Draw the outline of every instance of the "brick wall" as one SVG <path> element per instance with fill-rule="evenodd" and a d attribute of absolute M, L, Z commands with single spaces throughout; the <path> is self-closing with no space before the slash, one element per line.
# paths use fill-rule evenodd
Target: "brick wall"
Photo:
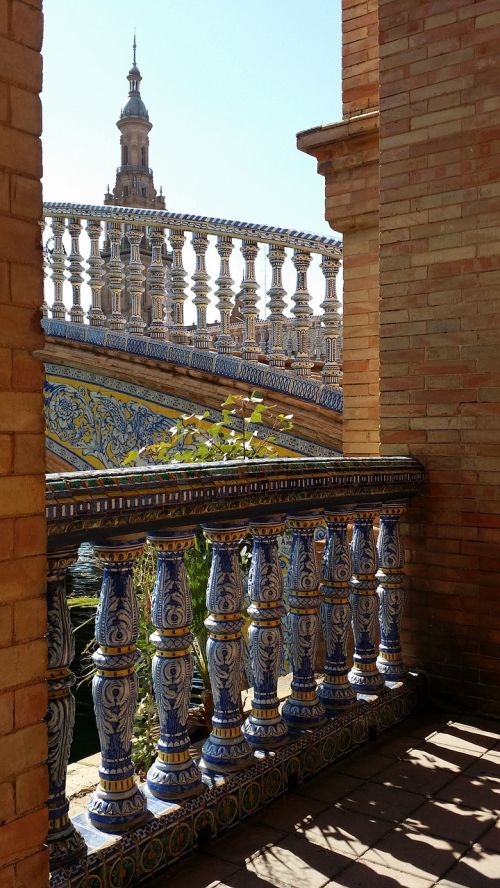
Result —
<path fill-rule="evenodd" d="M 413 513 L 409 537 L 411 586 L 405 620 L 405 650 L 431 674 L 433 689 L 463 699 L 485 711 L 500 714 L 500 313 L 500 180 L 500 8 L 497 0 L 380 0 L 380 110 L 381 454 L 413 454 L 424 461 L 429 479 L 424 503 Z"/>
<path fill-rule="evenodd" d="M 342 17 L 342 36 L 343 40 L 342 67 L 343 118 L 348 117 L 377 109 L 379 104 L 378 85 L 378 66 L 379 62 L 378 45 L 378 0 L 343 0 Z"/>
<path fill-rule="evenodd" d="M 47 829 L 46 727 L 43 720 L 48 706 L 44 678 L 46 666 L 45 559 L 46 537 L 44 517 L 44 431 L 42 407 L 42 369 L 31 353 L 44 345 L 39 321 L 42 296 L 42 280 L 39 219 L 41 215 L 41 109 L 40 105 L 42 20 L 41 3 L 36 0 L 0 0 L 0 245 L 0 717 L 0 888 L 36 888 L 48 882 L 47 853 L 42 848 Z"/>

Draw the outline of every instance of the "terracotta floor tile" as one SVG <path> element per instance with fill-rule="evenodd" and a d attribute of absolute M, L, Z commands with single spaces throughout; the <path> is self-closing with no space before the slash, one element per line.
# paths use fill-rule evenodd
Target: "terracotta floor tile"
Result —
<path fill-rule="evenodd" d="M 500 821 L 497 822 L 489 831 L 482 835 L 480 843 L 485 849 L 500 852 Z"/>
<path fill-rule="evenodd" d="M 288 888 L 321 888 L 349 864 L 351 858 L 332 852 L 326 851 L 298 836 L 291 835 L 284 839 L 269 849 L 254 857 L 246 865 L 247 871 L 256 875 L 273 885 Z"/>
<path fill-rule="evenodd" d="M 365 853 L 362 858 L 363 862 L 370 861 L 379 865 L 415 876 L 435 880 L 444 875 L 466 850 L 467 846 L 438 837 L 401 827 L 397 827 L 378 842 L 376 846 Z"/>
<path fill-rule="evenodd" d="M 407 734 L 396 736 L 391 739 L 392 731 L 387 734 L 382 734 L 378 740 L 373 745 L 373 751 L 397 759 L 403 758 L 413 749 L 418 747 L 425 741 L 411 736 Z"/>
<path fill-rule="evenodd" d="M 164 874 L 158 875 L 154 880 L 147 883 L 147 888 L 197 888 L 214 888 L 220 884 L 220 880 L 228 877 L 240 867 L 239 865 L 203 854 L 199 853 L 194 855 L 187 861 L 177 867 L 167 869 Z"/>
<path fill-rule="evenodd" d="M 445 771 L 450 771 L 456 775 L 460 774 L 478 760 L 477 757 L 460 751 L 456 748 L 433 745 L 431 741 L 426 741 L 424 745 L 419 748 L 412 749 L 403 759 L 434 771 L 438 770 Z"/>
<path fill-rule="evenodd" d="M 500 814 L 500 784 L 493 783 L 484 778 L 474 776 L 470 777 L 462 776 L 454 780 L 436 794 L 436 799 L 453 802 L 466 807 L 479 809 Z"/>
<path fill-rule="evenodd" d="M 284 834 L 291 832 L 298 828 L 301 824 L 310 823 L 313 817 L 328 808 L 327 802 L 309 798 L 295 793 L 287 793 L 286 795 L 257 813 L 254 822 L 280 830 Z"/>
<path fill-rule="evenodd" d="M 395 821 L 400 821 L 422 804 L 422 796 L 417 794 L 371 782 L 365 784 L 342 799 L 338 803 L 343 809 L 365 814 L 376 819 Z"/>
<path fill-rule="evenodd" d="M 500 786 L 500 756 L 491 753 L 487 753 L 479 759 L 476 759 L 472 765 L 464 772 L 464 777 L 478 777 L 482 778 L 493 785 Z"/>
<path fill-rule="evenodd" d="M 444 838 L 468 844 L 477 840 L 487 828 L 495 823 L 495 816 L 487 812 L 458 805 L 451 802 L 434 800 L 427 802 L 415 811 L 404 821 L 403 826 Z"/>
<path fill-rule="evenodd" d="M 368 779 L 394 762 L 389 756 L 384 755 L 378 752 L 361 751 L 354 755 L 347 757 L 337 765 L 336 770 L 340 773 L 362 779 Z"/>
<path fill-rule="evenodd" d="M 203 852 L 208 855 L 217 857 L 223 860 L 241 864 L 264 848 L 270 846 L 284 837 L 285 833 L 266 825 L 261 825 L 253 821 L 241 825 L 215 841 L 203 845 Z"/>
<path fill-rule="evenodd" d="M 334 807 L 314 818 L 311 824 L 306 827 L 301 834 L 309 841 L 322 847 L 350 857 L 357 857 L 361 855 L 391 829 L 391 825 L 386 821 L 380 821 L 364 815 L 346 811 L 338 807 Z"/>
<path fill-rule="evenodd" d="M 434 884 L 434 880 L 423 879 L 387 868 L 373 863 L 359 860 L 326 885 L 326 888 L 399 888 L 431 888 Z"/>
<path fill-rule="evenodd" d="M 429 768 L 426 764 L 415 759 L 408 761 L 399 761 L 379 773 L 372 778 L 374 782 L 379 782 L 385 785 L 420 793 L 426 796 L 430 796 L 454 779 L 454 773 L 444 768 L 436 769 Z"/>
<path fill-rule="evenodd" d="M 312 779 L 296 790 L 297 794 L 310 799 L 314 799 L 332 804 L 361 785 L 363 781 L 361 779 L 345 774 L 327 772 Z"/>
<path fill-rule="evenodd" d="M 498 721 L 493 719 L 484 719 L 480 717 L 475 717 L 469 721 L 467 718 L 450 721 L 449 726 L 465 735 L 469 735 L 469 739 L 474 740 L 474 737 L 482 737 L 481 742 L 493 747 L 500 742 L 500 730 Z"/>
<path fill-rule="evenodd" d="M 457 749 L 470 755 L 479 756 L 488 751 L 493 744 L 489 742 L 489 739 L 480 734 L 472 734 L 449 725 L 442 731 L 438 732 L 431 737 L 427 742 L 435 746 L 442 746 Z"/>
<path fill-rule="evenodd" d="M 446 879 L 438 883 L 439 888 L 496 888 L 500 883 L 500 856 L 497 852 L 485 849 L 478 845 L 474 845 L 471 849 L 446 876 Z"/>

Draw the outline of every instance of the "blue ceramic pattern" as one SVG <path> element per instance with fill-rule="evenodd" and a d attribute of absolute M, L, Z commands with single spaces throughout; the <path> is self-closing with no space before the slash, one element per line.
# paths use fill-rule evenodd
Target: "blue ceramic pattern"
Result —
<path fill-rule="evenodd" d="M 353 576 L 350 582 L 351 588 L 351 599 L 352 623 L 355 647 L 353 659 L 353 666 L 349 674 L 349 682 L 359 694 L 373 694 L 379 692 L 385 683 L 377 668 L 376 638 L 378 609 L 377 586 L 376 572 L 378 567 L 377 551 L 374 538 L 373 523 L 377 511 L 368 511 L 355 514 L 352 547 L 352 562 Z"/>
<path fill-rule="evenodd" d="M 377 546 L 380 568 L 377 574 L 379 585 L 377 590 L 379 602 L 380 643 L 377 665 L 379 671 L 386 681 L 400 681 L 408 672 L 403 660 L 400 639 L 400 630 L 404 598 L 404 550 L 400 536 L 400 517 L 405 511 L 405 505 L 395 505 L 383 509 L 380 516 L 380 528 Z"/>

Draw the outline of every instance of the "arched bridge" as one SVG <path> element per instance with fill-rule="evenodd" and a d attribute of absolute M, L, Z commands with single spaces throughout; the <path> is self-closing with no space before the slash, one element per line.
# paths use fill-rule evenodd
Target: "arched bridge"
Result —
<path fill-rule="evenodd" d="M 128 452 L 165 434 L 180 414 L 210 411 L 210 423 L 222 417 L 218 409 L 229 393 L 259 391 L 283 413 L 293 413 L 294 430 L 277 436 L 281 454 L 325 456 L 341 450 L 342 399 L 341 388 L 341 324 L 335 282 L 342 252 L 336 240 L 282 229 L 158 211 L 66 204 L 45 204 L 47 227 L 43 238 L 47 281 L 43 323 L 47 337 L 42 357 L 45 364 L 48 471 L 118 467 Z M 261 278 L 268 298 L 268 317 L 260 317 L 258 292 Z M 218 317 L 210 318 L 210 278 L 214 283 Z M 241 255 L 230 259 L 235 239 L 241 240 Z M 291 299 L 291 318 L 288 314 L 287 285 L 295 286 Z M 192 254 L 183 249 L 187 232 L 191 233 Z M 320 266 L 312 267 L 308 285 L 308 270 L 313 256 L 321 258 Z M 192 279 L 192 302 L 186 293 L 188 273 Z M 293 279 L 285 261 L 292 250 Z M 233 276 L 241 272 L 241 287 L 235 289 Z M 263 266 L 256 261 L 262 245 Z"/>

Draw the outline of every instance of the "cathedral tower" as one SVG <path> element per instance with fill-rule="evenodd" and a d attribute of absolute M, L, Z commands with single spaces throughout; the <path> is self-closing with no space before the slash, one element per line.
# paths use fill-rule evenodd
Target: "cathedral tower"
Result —
<path fill-rule="evenodd" d="M 136 40 L 134 34 L 133 51 L 133 64 L 127 76 L 129 83 L 129 98 L 120 115 L 117 126 L 120 131 L 121 162 L 116 171 L 116 181 L 113 192 L 107 191 L 104 197 L 104 204 L 109 205 L 156 209 L 165 209 L 165 199 L 160 188 L 160 195 L 155 189 L 152 169 L 149 166 L 149 133 L 152 127 L 147 110 L 140 93 L 141 74 L 136 63 Z"/>

